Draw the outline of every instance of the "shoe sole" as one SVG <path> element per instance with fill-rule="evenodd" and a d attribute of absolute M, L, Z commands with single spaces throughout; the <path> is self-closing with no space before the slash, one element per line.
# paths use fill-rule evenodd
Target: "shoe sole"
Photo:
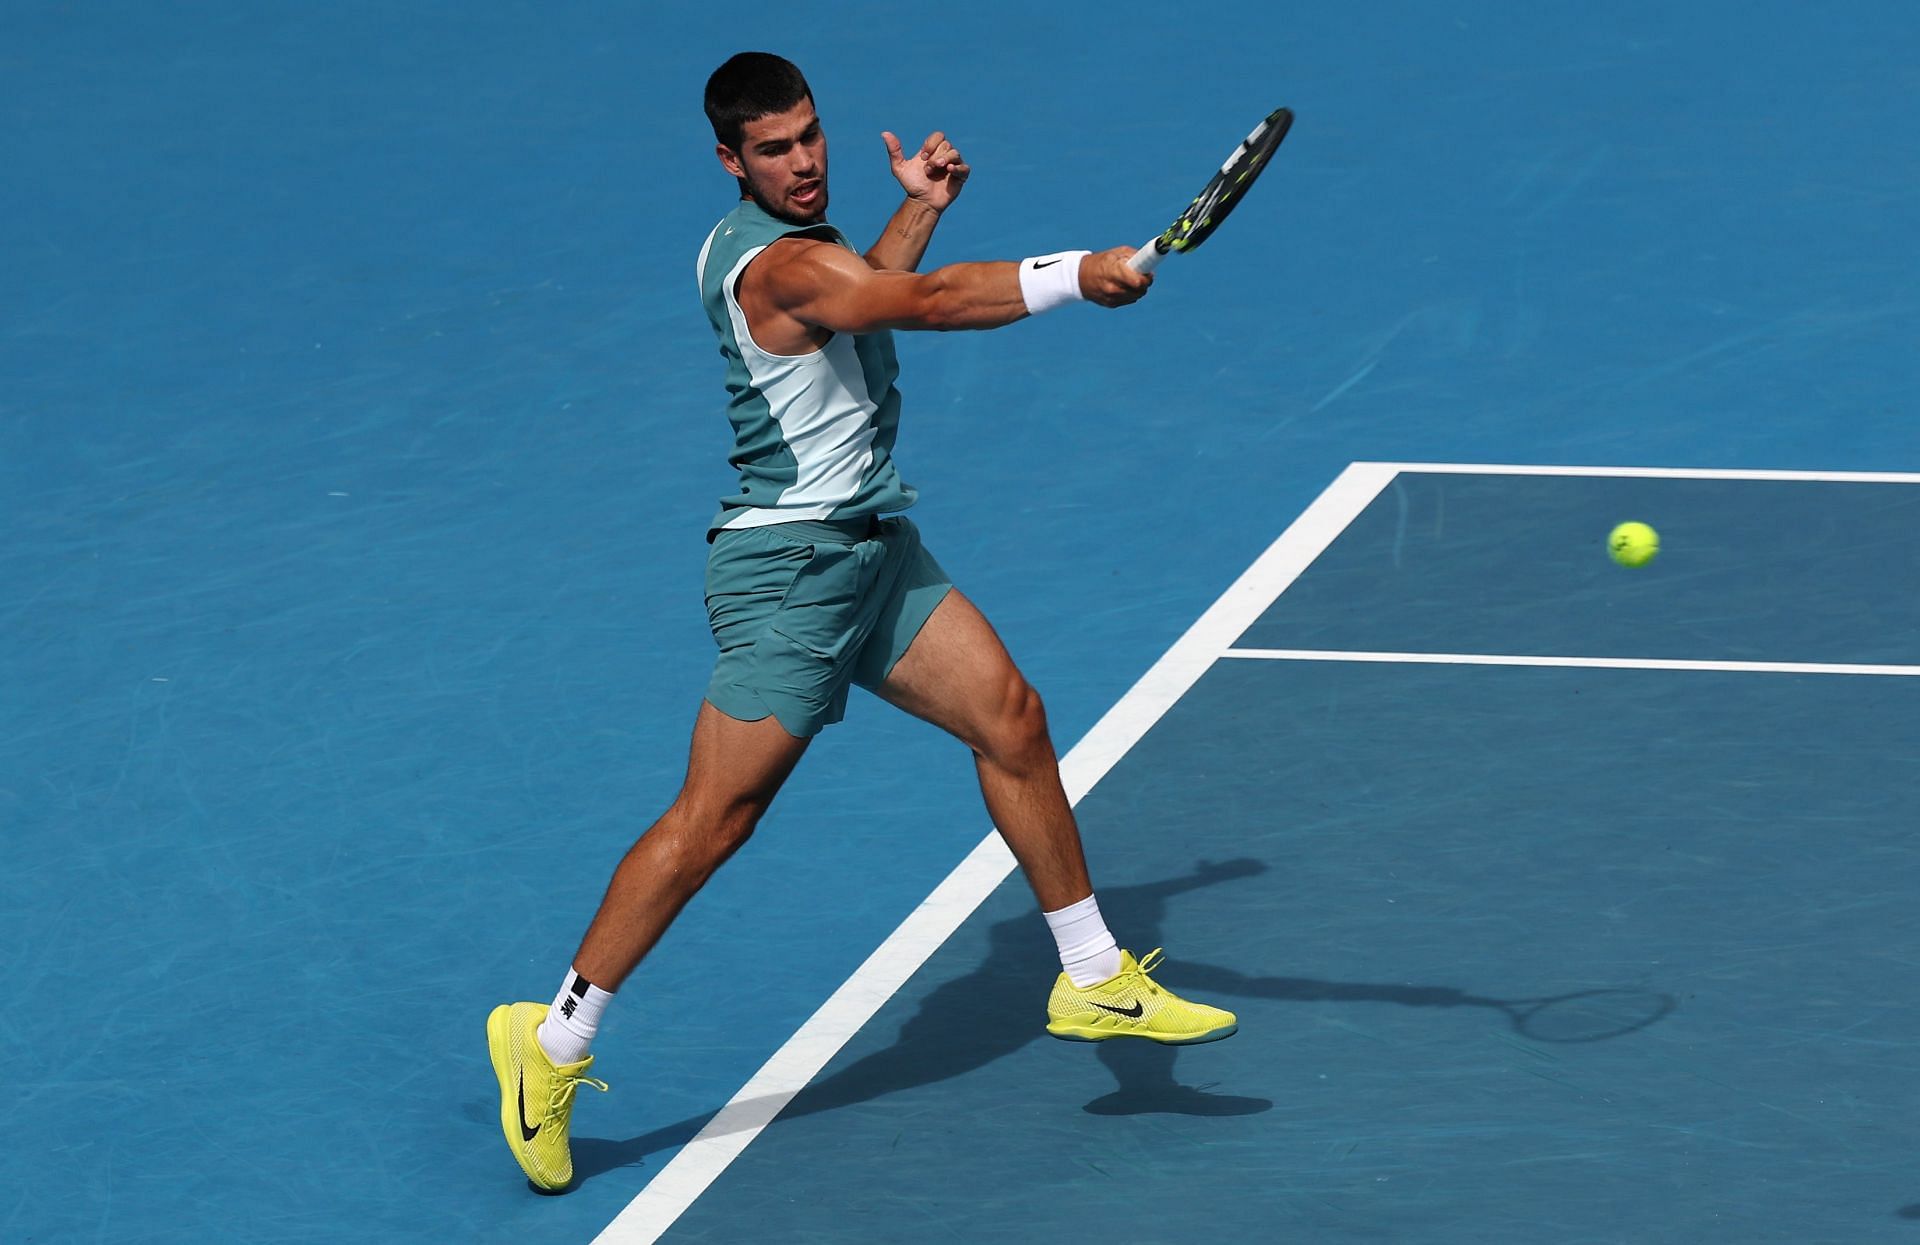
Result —
<path fill-rule="evenodd" d="M 512 1079 L 509 1061 L 510 1041 L 511 1005 L 499 1005 L 490 1014 L 486 1025 L 490 1059 L 500 1090 L 500 1123 L 508 1148 L 535 1191 L 545 1194 L 563 1192 L 567 1185 L 548 1185 L 539 1180 L 522 1157 L 523 1149 L 518 1136 L 519 1128 L 517 1090 Z"/>
<path fill-rule="evenodd" d="M 1139 1030 L 1101 1029 L 1073 1026 L 1058 1028 L 1050 1024 L 1045 1028 L 1049 1035 L 1061 1040 L 1092 1043 L 1118 1038 L 1139 1038 L 1167 1045 L 1186 1045 L 1201 1044 L 1225 1039 L 1237 1033 L 1237 1023 L 1194 1035 L 1165 1036 Z"/>

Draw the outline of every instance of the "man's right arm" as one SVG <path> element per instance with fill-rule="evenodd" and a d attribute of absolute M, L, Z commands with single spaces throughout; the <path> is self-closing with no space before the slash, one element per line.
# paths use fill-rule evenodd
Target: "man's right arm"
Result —
<path fill-rule="evenodd" d="M 1030 314 L 1022 289 L 1019 264 L 1011 261 L 955 263 L 924 273 L 875 271 L 853 252 L 829 243 L 796 240 L 774 248 L 749 270 L 749 278 L 758 277 L 768 302 L 799 322 L 835 332 L 857 334 L 886 329 L 919 330 L 989 329 L 1011 323 Z M 1110 308 L 1134 302 L 1144 295 L 1153 277 L 1132 272 L 1124 263 L 1134 248 L 1123 247 L 1087 255 L 1080 263 L 1079 282 L 1081 296 Z"/>

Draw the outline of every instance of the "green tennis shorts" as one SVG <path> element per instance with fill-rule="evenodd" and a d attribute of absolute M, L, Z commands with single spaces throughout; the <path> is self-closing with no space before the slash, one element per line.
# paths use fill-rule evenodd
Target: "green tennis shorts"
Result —
<path fill-rule="evenodd" d="M 843 718 L 850 682 L 873 690 L 883 682 L 952 585 L 908 518 L 794 522 L 720 531 L 711 543 L 706 574 L 706 600 L 710 625 L 720 651 L 705 698 L 724 714 L 748 722 L 773 715 L 790 735 L 804 738 Z"/>

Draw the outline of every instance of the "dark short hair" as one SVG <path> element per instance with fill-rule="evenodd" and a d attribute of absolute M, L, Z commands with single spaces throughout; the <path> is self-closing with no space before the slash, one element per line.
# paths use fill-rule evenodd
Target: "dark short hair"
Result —
<path fill-rule="evenodd" d="M 812 97 L 809 86 L 797 66 L 780 56 L 763 52 L 740 52 L 729 59 L 710 76 L 705 89 L 704 108 L 718 142 L 737 153 L 743 140 L 745 124 L 763 117 L 783 112 Z"/>

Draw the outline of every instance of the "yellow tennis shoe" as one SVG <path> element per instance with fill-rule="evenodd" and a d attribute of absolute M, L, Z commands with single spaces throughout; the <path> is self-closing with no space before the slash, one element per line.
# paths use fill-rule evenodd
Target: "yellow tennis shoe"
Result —
<path fill-rule="evenodd" d="M 531 1001 L 497 1006 L 487 1020 L 488 1049 L 501 1092 L 500 1120 L 509 1150 L 536 1188 L 551 1192 L 567 1188 L 573 1176 L 569 1144 L 569 1122 L 576 1092 L 582 1083 L 606 1092 L 606 1083 L 583 1075 L 593 1062 L 592 1056 L 571 1064 L 555 1065 L 536 1039 L 536 1030 L 548 1013 L 548 1005 Z"/>
<path fill-rule="evenodd" d="M 1161 964 L 1162 952 L 1157 948 L 1138 962 L 1126 950 L 1121 952 L 1121 969 L 1114 977 L 1083 989 L 1074 987 L 1064 972 L 1058 977 L 1049 1000 L 1047 1032 L 1058 1038 L 1080 1041 L 1100 1041 L 1116 1037 L 1140 1037 L 1167 1044 L 1192 1044 L 1224 1039 L 1237 1031 L 1237 1018 L 1232 1012 L 1183 999 L 1155 983 L 1147 973 Z"/>

